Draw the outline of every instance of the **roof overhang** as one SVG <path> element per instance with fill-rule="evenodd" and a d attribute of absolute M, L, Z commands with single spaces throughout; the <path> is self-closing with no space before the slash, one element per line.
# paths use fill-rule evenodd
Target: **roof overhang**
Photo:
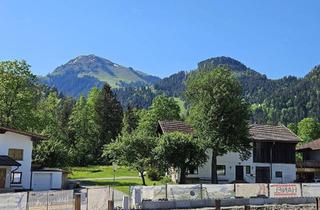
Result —
<path fill-rule="evenodd" d="M 299 143 L 299 141 L 295 141 L 282 139 L 272 140 L 268 139 L 252 138 L 254 142 L 268 142 L 273 143 L 271 142 L 280 143 L 288 143 L 295 144 Z"/>
<path fill-rule="evenodd" d="M 5 134 L 3 133 L 10 132 L 26 136 L 31 137 L 31 140 L 34 141 L 42 140 L 46 139 L 46 137 L 41 135 L 36 134 L 24 131 L 23 131 L 16 129 L 11 128 L 3 127 L 0 126 L 0 133 Z"/>
<path fill-rule="evenodd" d="M 4 155 L 0 155 L 0 166 L 19 166 L 17 167 L 21 166 L 21 164 L 17 162 L 17 161 L 13 159 L 8 156 Z"/>

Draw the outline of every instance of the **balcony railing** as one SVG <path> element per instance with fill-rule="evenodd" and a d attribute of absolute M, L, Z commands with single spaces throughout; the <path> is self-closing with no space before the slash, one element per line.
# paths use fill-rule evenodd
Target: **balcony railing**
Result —
<path fill-rule="evenodd" d="M 303 161 L 297 161 L 296 164 L 297 168 L 320 168 L 320 161 L 314 160 L 305 160 Z"/>

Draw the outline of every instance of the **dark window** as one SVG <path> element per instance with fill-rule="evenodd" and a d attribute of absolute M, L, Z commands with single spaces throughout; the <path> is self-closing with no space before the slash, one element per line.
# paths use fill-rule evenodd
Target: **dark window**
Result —
<path fill-rule="evenodd" d="M 246 166 L 246 174 L 251 174 L 251 166 Z"/>
<path fill-rule="evenodd" d="M 226 174 L 226 166 L 224 165 L 217 165 L 217 174 L 218 176 L 221 175 L 219 176 L 224 175 Z"/>
<path fill-rule="evenodd" d="M 254 142 L 253 147 L 253 161 L 255 162 L 268 163 L 295 163 L 295 144 L 287 143 L 281 143 L 263 142 Z"/>
<path fill-rule="evenodd" d="M 11 183 L 14 184 L 21 184 L 22 176 L 22 172 L 12 172 L 11 175 Z"/>
<path fill-rule="evenodd" d="M 195 166 L 195 168 L 189 168 L 188 173 L 189 174 L 198 174 L 198 170 Z"/>
<path fill-rule="evenodd" d="M 277 178 L 282 178 L 282 171 L 276 171 L 275 174 Z"/>

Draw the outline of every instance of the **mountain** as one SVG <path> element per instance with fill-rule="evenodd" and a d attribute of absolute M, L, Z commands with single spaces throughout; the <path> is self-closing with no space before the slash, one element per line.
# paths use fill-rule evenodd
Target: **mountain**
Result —
<path fill-rule="evenodd" d="M 280 122 L 286 125 L 289 123 L 296 123 L 306 117 L 312 117 L 320 121 L 320 65 L 313 68 L 305 77 L 299 78 L 292 76 L 287 76 L 280 79 L 270 79 L 265 75 L 248 67 L 239 61 L 229 57 L 221 56 L 207 59 L 198 63 L 198 67 L 191 71 L 196 71 L 202 69 L 211 70 L 217 67 L 224 67 L 230 69 L 238 79 L 242 85 L 244 99 L 250 104 L 252 115 L 251 122 L 276 124 Z M 108 60 L 92 55 L 87 56 L 80 56 L 59 67 L 52 73 L 41 80 L 45 83 L 54 86 L 65 95 L 76 96 L 87 93 L 93 86 L 101 87 L 103 82 L 107 82 L 113 86 L 118 99 L 124 107 L 129 105 L 137 107 L 148 108 L 151 104 L 153 98 L 160 94 L 164 94 L 168 96 L 175 97 L 180 103 L 184 98 L 185 83 L 190 71 L 181 71 L 163 79 L 147 75 L 138 71 L 115 64 Z"/>
<path fill-rule="evenodd" d="M 41 82 L 56 88 L 65 95 L 77 97 L 82 93 L 82 94 L 86 95 L 91 88 L 95 86 L 100 87 L 106 82 L 114 88 L 127 87 L 129 86 L 134 87 L 155 84 L 160 78 L 146 74 L 140 71 L 135 70 L 131 67 L 126 67 L 112 62 L 112 61 L 93 55 L 82 55 L 84 56 L 79 56 L 58 67 L 51 73 L 44 77 L 40 78 Z"/>
<path fill-rule="evenodd" d="M 237 60 L 227 57 L 215 57 L 199 62 L 198 67 L 195 71 L 202 69 L 211 70 L 217 67 L 224 67 L 234 72 L 234 74 L 240 82 L 243 88 L 243 94 L 244 98 L 250 105 L 252 115 L 251 122 L 261 123 L 276 124 L 281 123 L 286 125 L 290 123 L 296 123 L 306 117 L 312 117 L 320 121 L 320 65 L 311 70 L 311 72 L 301 79 L 293 76 L 287 76 L 276 80 L 267 78 L 267 76 L 249 68 Z M 185 70 L 158 81 L 154 84 L 152 94 L 147 95 L 149 90 L 144 91 L 141 87 L 138 91 L 123 89 L 118 90 L 119 94 L 118 96 L 121 102 L 126 105 L 131 104 L 143 107 L 147 107 L 151 104 L 152 98 L 158 94 L 165 94 L 172 97 L 183 99 L 184 97 L 183 93 L 185 89 L 185 82 L 189 74 Z M 131 97 L 139 94 L 139 100 L 134 99 L 138 97 Z M 142 94 L 145 97 L 140 97 Z"/>

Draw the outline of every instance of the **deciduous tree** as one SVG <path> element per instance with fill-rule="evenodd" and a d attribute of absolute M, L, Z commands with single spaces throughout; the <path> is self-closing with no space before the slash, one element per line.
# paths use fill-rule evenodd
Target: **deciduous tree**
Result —
<path fill-rule="evenodd" d="M 305 118 L 299 122 L 298 125 L 298 135 L 304 142 L 308 142 L 316 139 L 320 137 L 320 125 L 315 119 L 311 118 Z"/>
<path fill-rule="evenodd" d="M 171 133 L 166 133 L 160 137 L 158 144 L 155 150 L 156 157 L 157 161 L 162 162 L 166 168 L 172 168 L 180 170 L 180 179 L 179 183 L 184 184 L 186 180 L 186 174 L 188 169 L 192 169 L 197 168 L 202 165 L 206 161 L 207 157 L 205 152 L 205 148 L 199 139 L 194 138 L 190 135 L 178 132 Z"/>
<path fill-rule="evenodd" d="M 19 128 L 24 130 L 28 130 L 33 125 L 34 119 L 34 114 L 33 110 L 36 106 L 39 99 L 39 92 L 35 82 L 36 77 L 32 74 L 30 70 L 30 66 L 24 61 L 5 61 L 0 63 L 0 124 L 4 126 Z"/>
<path fill-rule="evenodd" d="M 154 136 L 156 135 L 156 127 L 159 120 L 179 120 L 180 118 L 180 108 L 176 101 L 172 98 L 168 98 L 163 95 L 160 95 L 155 98 L 154 99 L 151 106 L 147 111 L 142 114 L 140 120 L 139 119 L 138 131 L 144 133 L 145 135 Z"/>
<path fill-rule="evenodd" d="M 212 183 L 217 183 L 217 156 L 225 154 L 228 152 L 239 152 L 242 159 L 248 158 L 250 154 L 251 143 L 249 136 L 249 127 L 248 123 L 249 119 L 249 109 L 248 104 L 242 99 L 242 89 L 240 84 L 235 78 L 230 71 L 220 67 L 209 71 L 205 70 L 201 70 L 193 73 L 188 77 L 186 94 L 190 107 L 190 121 L 197 132 L 197 136 L 205 141 L 208 147 L 212 148 L 212 158 L 211 169 Z"/>
<path fill-rule="evenodd" d="M 116 139 L 117 140 L 110 144 L 105 146 L 104 152 L 104 156 L 106 156 L 111 159 L 111 160 L 120 164 L 126 166 L 136 169 L 140 173 L 143 185 L 146 185 L 144 174 L 145 172 L 151 164 L 154 157 L 153 151 L 156 145 L 155 138 L 135 134 L 133 135 L 126 134 Z"/>

